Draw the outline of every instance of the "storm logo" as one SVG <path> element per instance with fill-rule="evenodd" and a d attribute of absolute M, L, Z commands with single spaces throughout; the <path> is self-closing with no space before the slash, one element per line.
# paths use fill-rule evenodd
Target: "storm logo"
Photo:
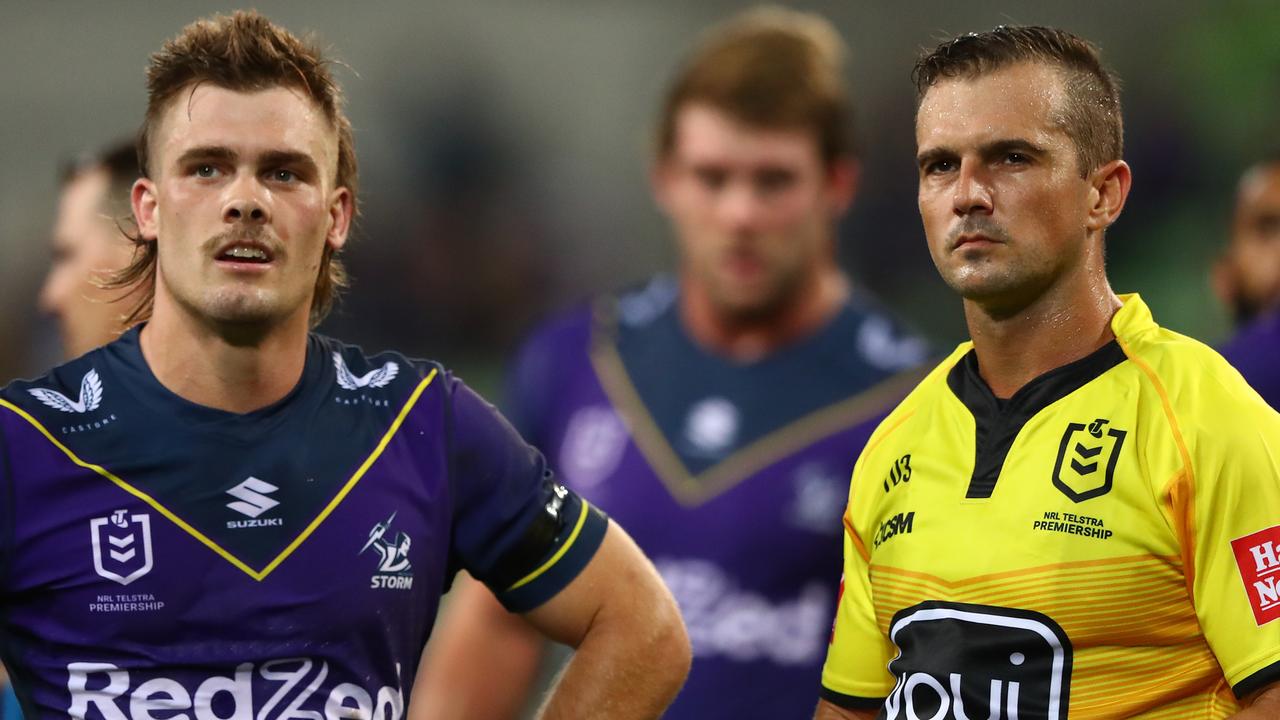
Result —
<path fill-rule="evenodd" d="M 900 611 L 893 619 L 889 636 L 900 652 L 888 665 L 897 682 L 878 717 L 888 720 L 966 720 L 971 717 L 992 720 L 1067 720 L 1072 651 L 1068 637 L 1050 617 L 1032 611 L 956 603 L 931 601 Z"/>
<path fill-rule="evenodd" d="M 369 534 L 368 540 L 362 548 L 359 554 L 363 554 L 372 547 L 379 555 L 378 573 L 372 577 L 371 588 L 411 589 L 413 581 L 412 568 L 408 554 L 411 543 L 410 537 L 405 532 L 398 532 L 393 539 L 387 537 L 396 514 L 394 511 L 387 520 L 376 524 Z"/>

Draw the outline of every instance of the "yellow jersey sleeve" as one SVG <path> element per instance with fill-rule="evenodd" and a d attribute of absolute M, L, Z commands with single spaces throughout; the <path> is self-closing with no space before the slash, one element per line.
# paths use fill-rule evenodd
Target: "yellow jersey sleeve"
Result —
<path fill-rule="evenodd" d="M 1214 402 L 1201 404 L 1195 417 L 1183 417 L 1193 428 L 1194 439 L 1189 439 L 1191 477 L 1176 480 L 1170 494 L 1179 522 L 1194 604 L 1203 632 L 1237 697 L 1243 697 L 1280 679 L 1280 415 L 1265 404 L 1224 361 L 1220 367 L 1207 367 L 1202 383 L 1214 387 Z"/>
<path fill-rule="evenodd" d="M 868 551 L 854 530 L 850 516 L 846 510 L 843 539 L 843 572 L 830 644 L 822 675 L 821 698 L 842 707 L 860 709 L 878 709 L 893 688 L 893 679 L 887 667 L 892 657 L 892 647 L 876 621 L 868 565 Z M 852 483 L 855 493 L 862 463 L 860 458 Z"/>

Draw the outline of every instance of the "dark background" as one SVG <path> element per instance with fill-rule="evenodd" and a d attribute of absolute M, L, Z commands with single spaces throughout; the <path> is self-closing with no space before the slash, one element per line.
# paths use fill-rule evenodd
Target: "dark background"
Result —
<path fill-rule="evenodd" d="M 296 32 L 314 30 L 340 61 L 360 157 L 363 215 L 346 255 L 356 287 L 323 329 L 372 350 L 389 347 L 446 361 L 483 390 L 492 390 L 504 356 L 538 317 L 594 291 L 632 283 L 673 261 L 672 239 L 649 197 L 646 178 L 650 132 L 665 80 L 701 29 L 746 5 L 732 2 L 423 2 L 323 3 L 303 1 L 257 3 L 259 9 Z M 1111 275 L 1117 292 L 1141 292 L 1164 326 L 1216 343 L 1229 332 L 1225 314 L 1208 291 L 1207 268 L 1224 239 L 1235 178 L 1251 159 L 1280 143 L 1280 5 L 1272 2 L 929 2 L 794 2 L 830 17 L 851 45 L 850 76 L 864 161 L 863 184 L 853 212 L 841 228 L 843 260 L 853 276 L 945 347 L 964 338 L 961 311 L 931 268 L 915 206 L 912 64 L 920 49 L 954 34 L 1009 23 L 1056 24 L 1095 41 L 1124 82 L 1126 154 L 1136 176 L 1129 205 L 1108 238 Z M 35 373 L 59 359 L 54 326 L 34 308 L 49 253 L 47 237 L 55 208 L 59 165 L 76 154 L 134 132 L 145 107 L 143 72 L 148 55 L 189 21 L 219 9 L 208 3 L 3 3 L 0 38 L 0 380 Z"/>

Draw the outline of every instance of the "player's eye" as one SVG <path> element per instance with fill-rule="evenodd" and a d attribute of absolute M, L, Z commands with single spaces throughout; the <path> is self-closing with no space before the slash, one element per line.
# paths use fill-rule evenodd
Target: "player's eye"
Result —
<path fill-rule="evenodd" d="M 1264 214 L 1255 220 L 1255 228 L 1258 234 L 1266 238 L 1273 240 L 1280 240 L 1280 214 Z"/>
<path fill-rule="evenodd" d="M 727 183 L 728 176 L 725 171 L 715 168 L 699 168 L 694 171 L 695 176 L 700 184 L 705 188 L 711 190 L 719 190 Z"/>
<path fill-rule="evenodd" d="M 795 184 L 796 178 L 795 174 L 787 170 L 767 170 L 757 174 L 755 181 L 758 191 L 765 193 L 779 192 L 788 188 Z"/>
<path fill-rule="evenodd" d="M 1024 165 L 1029 164 L 1030 158 L 1025 154 L 1017 152 L 1010 152 L 1005 155 L 1004 162 L 1010 165 Z"/>
<path fill-rule="evenodd" d="M 205 163 L 207 164 L 200 164 L 194 167 L 194 173 L 197 177 L 204 178 L 211 178 L 216 177 L 218 171 L 213 165 Z"/>
<path fill-rule="evenodd" d="M 278 169 L 271 172 L 270 175 L 271 179 L 278 182 L 289 183 L 296 181 L 298 177 L 293 171 L 285 169 Z"/>
<path fill-rule="evenodd" d="M 923 167 L 923 171 L 925 175 L 933 175 L 950 172 L 954 170 L 958 167 L 956 163 L 950 160 L 937 160 L 926 163 Z"/>

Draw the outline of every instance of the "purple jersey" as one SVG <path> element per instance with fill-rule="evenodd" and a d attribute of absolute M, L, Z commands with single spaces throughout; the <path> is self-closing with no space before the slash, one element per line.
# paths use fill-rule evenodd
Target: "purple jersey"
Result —
<path fill-rule="evenodd" d="M 924 358 L 925 344 L 903 334 L 887 316 L 861 303 L 850 303 L 819 333 L 756 362 L 741 365 L 707 353 L 688 339 L 678 318 L 675 282 L 662 276 L 641 290 L 559 318 L 538 331 L 520 352 L 512 377 L 510 416 L 528 440 L 546 452 L 559 477 L 622 524 L 654 562 L 679 603 L 693 643 L 694 661 L 688 682 L 664 718 L 808 718 L 815 704 L 836 600 L 841 562 L 841 519 L 853 464 L 876 422 L 918 381 L 917 373 L 901 373 Z"/>
<path fill-rule="evenodd" d="M 1280 311 L 1273 311 L 1258 318 L 1240 330 L 1221 350 L 1222 355 L 1243 375 L 1246 380 L 1273 408 L 1280 410 Z"/>
<path fill-rule="evenodd" d="M 228 413 L 186 402 L 160 385 L 145 364 L 135 331 L 34 381 L 15 382 L 0 392 L 0 581 L 3 585 L 0 645 L 28 717 L 125 718 L 400 718 L 442 593 L 461 567 L 487 583 L 511 610 L 529 610 L 561 590 L 589 560 L 603 537 L 605 519 L 550 479 L 540 455 L 525 444 L 494 409 L 437 365 L 392 354 L 366 357 L 358 349 L 312 335 L 301 380 L 285 399 L 249 414 Z"/>

